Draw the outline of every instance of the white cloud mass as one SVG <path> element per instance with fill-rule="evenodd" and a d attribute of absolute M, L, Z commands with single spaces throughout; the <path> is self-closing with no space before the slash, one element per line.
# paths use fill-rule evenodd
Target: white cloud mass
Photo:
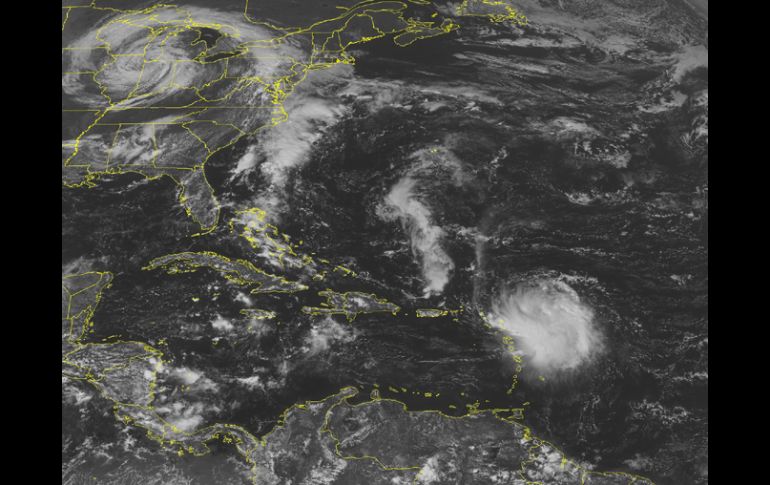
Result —
<path fill-rule="evenodd" d="M 425 296 L 440 294 L 449 281 L 451 272 L 454 268 L 454 263 L 441 246 L 441 241 L 444 236 L 444 230 L 432 223 L 430 210 L 418 197 L 415 192 L 416 180 L 410 177 L 404 177 L 395 184 L 385 198 L 385 206 L 379 215 L 387 220 L 398 219 L 409 236 L 413 255 L 421 261 L 422 273 L 426 283 L 424 290 Z"/>
<path fill-rule="evenodd" d="M 602 348 L 602 336 L 594 321 L 594 312 L 588 305 L 581 301 L 576 292 L 568 285 L 562 281 L 547 280 L 528 285 L 521 285 L 510 291 L 503 291 L 497 300 L 493 303 L 490 318 L 491 324 L 514 338 L 516 347 L 525 356 L 525 364 L 533 367 L 541 373 L 548 373 L 575 370 L 592 359 Z"/>

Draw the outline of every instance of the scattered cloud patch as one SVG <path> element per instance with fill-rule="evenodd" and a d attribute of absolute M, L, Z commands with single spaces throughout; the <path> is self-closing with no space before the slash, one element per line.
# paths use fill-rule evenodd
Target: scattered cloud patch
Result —
<path fill-rule="evenodd" d="M 424 290 L 424 296 L 428 296 L 441 293 L 450 279 L 450 275 L 454 267 L 454 263 L 442 248 L 441 243 L 445 233 L 443 229 L 432 222 L 432 215 L 429 207 L 421 201 L 415 190 L 417 183 L 410 175 L 398 181 L 391 189 L 385 198 L 384 205 L 380 208 L 379 215 L 386 220 L 399 220 L 409 237 L 413 254 L 421 261 L 422 273 L 426 283 Z"/>
<path fill-rule="evenodd" d="M 708 48 L 702 45 L 686 46 L 683 50 L 674 56 L 676 62 L 673 67 L 672 78 L 676 83 L 680 82 L 686 74 L 700 67 L 708 68 Z"/>
<path fill-rule="evenodd" d="M 350 342 L 354 340 L 356 336 L 354 330 L 348 325 L 342 325 L 330 316 L 324 319 L 314 323 L 305 339 L 305 348 L 308 355 L 315 355 L 320 354 L 328 350 L 334 342 Z"/>
<path fill-rule="evenodd" d="M 231 331 L 234 329 L 234 325 L 228 320 L 224 318 L 220 315 L 217 315 L 215 319 L 211 321 L 211 324 L 214 329 L 218 331 L 225 332 Z"/>

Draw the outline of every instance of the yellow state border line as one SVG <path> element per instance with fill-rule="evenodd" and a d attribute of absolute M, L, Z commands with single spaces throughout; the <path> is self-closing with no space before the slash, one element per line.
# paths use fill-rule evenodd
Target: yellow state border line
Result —
<path fill-rule="evenodd" d="M 374 19 L 365 13 L 369 11 L 388 12 L 406 25 L 400 33 L 411 33 L 420 38 L 416 29 L 430 28 L 436 22 L 419 22 L 413 19 L 403 18 L 407 4 L 401 1 L 366 1 L 351 7 L 336 17 L 315 22 L 309 26 L 290 29 L 278 29 L 268 24 L 262 24 L 284 34 L 268 39 L 241 44 L 249 52 L 249 47 L 256 47 L 260 44 L 273 45 L 283 42 L 286 38 L 310 33 L 313 45 L 311 58 L 308 62 L 298 63 L 294 59 L 288 58 L 294 62 L 290 73 L 271 83 L 266 83 L 257 77 L 257 81 L 265 87 L 267 93 L 272 95 L 273 108 L 267 107 L 258 107 L 262 109 L 278 109 L 279 113 L 275 115 L 270 125 L 265 124 L 256 128 L 253 132 L 276 125 L 288 119 L 288 114 L 285 109 L 284 102 L 293 91 L 296 85 L 303 81 L 311 70 L 327 68 L 339 63 L 353 64 L 354 58 L 344 51 L 352 42 L 337 50 L 325 51 L 326 45 L 335 36 L 339 39 L 339 32 L 345 30 L 351 20 L 360 16 L 368 16 L 374 24 Z M 102 30 L 112 25 L 121 23 L 150 31 L 142 54 L 129 54 L 137 57 L 141 56 L 145 58 L 134 88 L 123 101 L 138 97 L 133 95 L 139 88 L 146 61 L 147 48 L 158 36 L 158 31 L 169 26 L 177 30 L 167 35 L 163 42 L 178 31 L 214 25 L 194 21 L 187 10 L 174 6 L 160 4 L 141 10 L 102 9 L 113 13 L 151 15 L 156 9 L 171 7 L 184 16 L 184 20 L 159 20 L 152 16 L 146 19 L 133 20 L 124 15 L 112 20 L 98 29 L 95 35 L 96 40 L 105 44 L 93 48 L 106 49 L 110 58 L 92 77 L 110 105 L 98 114 L 97 119 L 75 138 L 73 150 L 65 162 L 65 166 L 78 166 L 69 163 L 78 155 L 82 137 L 95 126 L 108 124 L 99 122 L 107 112 L 118 111 L 117 102 L 113 101 L 104 85 L 97 80 L 97 76 L 118 57 L 125 54 L 113 54 L 111 44 L 100 36 Z M 186 213 L 199 223 L 204 233 L 214 230 L 218 223 L 220 207 L 213 190 L 206 180 L 217 215 L 214 222 L 206 226 L 200 222 L 193 212 L 193 207 L 184 204 Z M 200 163 L 201 169 L 213 154 L 232 145 L 245 135 L 241 134 L 235 137 L 228 143 L 209 151 L 209 155 Z M 94 186 L 86 182 L 96 179 L 94 171 L 88 170 L 85 181 L 67 186 Z M 333 61 L 316 62 L 312 59 L 315 54 L 329 56 Z M 320 37 L 327 36 L 319 52 L 315 40 L 316 32 Z M 319 27 L 327 25 L 332 26 L 335 22 L 343 24 L 337 28 L 329 30 L 326 34 Z M 221 79 L 227 75 L 228 58 L 211 62 L 225 61 Z M 226 98 L 246 87 L 248 82 L 224 95 Z M 255 23 L 248 16 L 248 0 L 244 9 L 244 17 L 251 23 Z M 378 29 L 380 35 L 371 38 L 361 39 L 358 43 L 368 41 L 386 35 Z M 142 25 L 143 21 L 160 23 L 160 26 L 152 26 Z M 210 49 L 207 45 L 199 57 L 207 55 Z M 193 88 L 205 102 L 206 98 L 200 94 L 199 88 Z M 237 29 L 233 29 L 233 38 L 239 37 Z M 444 23 L 431 35 L 438 35 Z M 203 109 L 216 109 L 216 106 L 199 107 Z M 255 107 L 241 108 L 224 108 L 227 109 L 252 109 Z M 188 201 L 182 194 L 179 201 Z M 295 66 L 300 66 L 299 73 L 294 70 Z M 398 31 L 388 32 L 398 36 Z M 151 93 L 141 95 L 147 97 Z M 94 2 L 90 5 L 96 8 Z"/>

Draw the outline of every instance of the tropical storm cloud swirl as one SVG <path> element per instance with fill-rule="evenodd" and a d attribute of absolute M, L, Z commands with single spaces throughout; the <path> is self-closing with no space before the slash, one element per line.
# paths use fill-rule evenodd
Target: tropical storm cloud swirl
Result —
<path fill-rule="evenodd" d="M 493 304 L 490 319 L 491 324 L 513 337 L 528 363 L 541 373 L 549 374 L 579 369 L 601 353 L 603 349 L 603 339 L 600 330 L 594 320 L 594 312 L 588 305 L 581 301 L 576 292 L 565 283 L 557 281 L 536 281 L 531 284 L 521 285 L 512 290 L 504 290 Z"/>
<path fill-rule="evenodd" d="M 62 3 L 62 483 L 68 485 L 457 484 L 706 485 L 708 481 L 708 8 L 702 0 L 671 1 L 419 0 L 204 0 L 156 1 L 76 0 Z"/>

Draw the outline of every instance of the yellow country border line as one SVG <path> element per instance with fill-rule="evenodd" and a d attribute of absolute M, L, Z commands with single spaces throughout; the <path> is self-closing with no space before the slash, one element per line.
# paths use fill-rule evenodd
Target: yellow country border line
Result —
<path fill-rule="evenodd" d="M 209 251 L 187 252 L 173 253 L 153 259 L 142 270 L 148 270 L 163 269 L 170 274 L 192 273 L 202 268 L 208 268 L 218 272 L 227 280 L 240 286 L 252 286 L 251 294 L 278 293 L 284 293 L 289 294 L 307 290 L 307 286 L 298 282 L 289 280 L 284 277 L 268 273 L 257 267 L 249 261 L 242 259 L 232 259 L 217 253 Z M 265 283 L 250 278 L 244 271 L 249 271 L 274 281 L 278 284 L 289 286 L 296 285 L 296 289 L 276 290 L 261 290 Z M 220 265 L 219 267 L 210 262 L 197 260 L 199 258 L 210 258 Z M 185 265 L 181 269 L 174 266 L 179 264 Z M 243 271 L 238 269 L 238 265 L 243 267 Z"/>
<path fill-rule="evenodd" d="M 488 18 L 491 22 L 498 23 L 509 21 L 514 24 L 521 26 L 526 26 L 529 22 L 528 18 L 517 10 L 509 1 L 503 0 L 464 0 L 457 6 L 456 11 L 457 15 L 473 17 L 483 17 Z M 471 3 L 479 4 L 491 7 L 501 7 L 505 13 L 472 13 L 468 11 Z"/>
<path fill-rule="evenodd" d="M 420 38 L 424 38 L 426 36 L 420 36 L 416 34 L 416 30 L 420 27 L 424 27 L 425 25 L 424 24 L 416 23 L 412 23 L 410 24 L 411 28 L 410 30 L 406 30 L 405 33 L 410 33 L 415 34 L 416 38 L 410 42 L 402 45 L 400 44 L 402 47 L 410 44 L 416 40 Z M 281 98 L 286 99 L 284 98 L 288 96 L 288 93 L 281 88 L 280 89 L 280 85 L 278 81 L 277 80 L 274 84 L 277 93 L 276 93 L 278 97 L 273 99 L 277 99 L 276 100 Z M 382 467 L 386 469 L 387 469 L 387 467 L 380 462 L 376 457 L 345 457 L 340 455 L 341 458 L 346 459 L 372 459 Z M 454 419 L 460 419 L 463 417 L 457 417 L 445 415 L 445 414 L 438 410 L 426 410 L 421 412 L 425 412 L 436 412 L 447 418 Z M 239 427 L 234 425 L 222 425 L 234 429 L 238 429 L 243 432 L 247 433 L 248 435 L 253 437 L 253 435 L 251 435 L 246 431 Z M 401 403 L 404 408 L 405 411 L 412 412 L 419 412 L 421 411 L 409 411 L 407 408 L 406 404 L 400 401 L 393 399 L 388 399 L 395 402 Z M 343 54 L 346 47 L 355 43 L 360 43 L 358 42 L 353 42 L 349 43 L 339 51 L 332 51 L 334 52 L 338 52 L 340 55 Z M 292 406 L 282 413 L 284 415 L 290 411 L 292 409 L 296 407 L 300 408 L 303 406 L 301 405 L 294 405 Z M 136 11 L 127 11 L 125 10 L 123 11 L 115 9 L 109 9 L 105 8 L 99 10 L 106 10 L 120 12 L 138 12 Z M 397 469 L 411 469 L 422 468 L 420 467 L 408 467 L 406 468 L 388 468 L 394 470 Z M 119 402 L 113 400 L 116 404 L 117 405 L 126 406 L 130 406 L 130 404 L 124 403 L 117 403 Z M 133 91 L 132 89 L 132 92 L 136 90 L 138 87 L 138 83 L 140 82 L 141 76 L 141 74 Z M 154 179 L 162 176 L 166 174 L 162 174 L 160 175 L 156 175 L 148 178 Z M 76 141 L 75 146 L 74 144 L 75 151 L 77 151 L 79 138 Z M 141 359 L 141 356 L 136 356 L 128 359 L 130 361 L 135 358 L 137 359 Z M 104 113 L 102 115 L 97 118 L 96 122 L 94 122 L 92 126 L 96 124 L 101 117 L 103 117 Z M 182 433 L 191 436 L 195 434 L 196 434 L 200 433 L 198 432 L 194 433 Z M 269 434 L 269 432 L 267 436 L 266 434 L 261 441 L 264 443 L 266 439 Z M 170 426 L 173 428 L 171 429 L 176 428 L 176 427 L 167 423 L 166 424 L 164 420 L 165 425 Z M 153 434 L 151 430 L 147 429 L 148 433 L 148 435 L 149 435 Z M 101 295 L 101 290 L 97 296 L 97 301 L 98 303 L 98 299 Z M 156 416 L 160 421 L 164 421 L 160 417 L 156 415 Z M 321 66 L 325 66 L 329 64 L 327 63 L 322 63 Z M 99 82 L 95 80 L 100 87 L 101 88 L 103 88 Z M 330 430 L 329 432 L 327 427 L 327 430 L 332 437 L 334 438 Z M 335 396 L 333 395 L 326 398 L 324 398 L 324 400 Z M 244 14 L 248 20 L 248 16 L 244 11 Z M 303 74 L 307 75 L 307 70 L 305 70 Z M 299 32 L 294 32 L 289 35 L 293 35 Z M 110 369 L 117 368 L 117 366 L 113 366 L 113 368 L 109 368 L 108 370 Z M 279 122 L 281 122 L 280 121 L 273 123 L 273 126 Z M 485 410 L 483 411 L 479 411 L 482 412 L 486 412 L 491 410 Z M 109 45 L 106 47 L 109 51 L 110 50 Z M 69 294 L 69 290 L 65 288 L 65 290 Z M 298 83 L 295 83 L 290 86 L 292 87 Z M 95 77 L 98 72 L 95 72 L 94 75 Z M 137 171 L 135 172 L 137 173 L 141 173 L 143 172 Z M 184 194 L 180 195 L 180 199 L 184 196 L 182 195 Z M 89 288 L 93 287 L 95 285 L 91 285 Z M 84 290 L 80 290 L 78 293 L 85 290 L 84 288 Z M 207 428 L 203 428 L 206 429 L 211 429 L 211 427 Z M 330 41 L 329 40 L 328 37 L 326 42 Z M 350 399 L 348 398 L 344 398 L 344 400 Z M 96 171 L 91 173 L 96 174 Z M 109 173 L 116 173 L 114 172 L 106 172 Z M 113 343 L 120 343 L 120 341 L 116 342 Z M 69 13 L 69 6 L 68 8 L 68 15 Z M 93 310 L 91 310 L 91 315 L 93 312 Z M 84 312 L 83 311 L 82 310 L 79 314 Z M 339 31 L 343 30 L 344 29 L 339 29 Z M 340 16 L 344 18 L 344 15 Z M 109 98 L 105 93 L 105 96 Z M 87 307 L 84 311 L 87 311 Z M 117 409 L 116 411 L 116 417 L 117 415 Z M 339 442 L 337 439 L 337 443 L 339 444 Z M 337 451 L 339 455 L 339 450 L 337 450 Z M 145 46 L 145 52 L 146 50 L 146 46 Z M 299 79 L 301 80 L 297 82 L 299 82 L 303 79 Z M 201 165 L 200 169 L 201 167 L 202 169 L 202 163 Z M 340 403 L 336 404 L 335 405 L 335 406 L 339 404 Z M 181 169 L 185 169 L 183 168 L 178 168 Z M 622 474 L 625 475 L 629 475 L 627 474 Z M 247 4 L 248 6 L 248 2 L 247 0 Z M 372 39 L 368 39 L 366 40 L 370 40 Z M 214 108 L 216 107 L 212 107 L 210 108 Z M 132 172 L 134 171 L 130 171 L 128 172 Z M 70 303 L 71 305 L 71 301 L 70 299 Z M 76 317 L 72 317 L 73 319 Z M 506 409 L 506 411 L 510 411 L 508 410 Z M 497 419 L 501 419 L 503 418 L 499 418 Z M 273 431 L 276 429 L 275 427 Z M 348 10 L 352 10 L 352 7 L 351 9 Z M 362 41 L 359 42 L 363 42 L 363 39 Z M 258 128 L 261 129 L 262 127 Z M 162 353 L 159 354 L 162 355 Z M 163 440 L 160 441 L 163 442 Z M 173 443 L 173 441 L 170 442 Z M 75 7 L 70 7 L 73 8 Z M 318 22 L 321 23 L 323 22 Z M 437 35 L 439 34 L 434 34 Z M 128 99 L 131 97 L 127 98 Z M 189 213 L 189 208 L 188 211 Z M 203 430 L 198 430 L 201 431 Z M 216 437 L 215 435 L 214 438 Z"/>
<path fill-rule="evenodd" d="M 571 464 L 581 471 L 581 485 L 589 474 L 608 475 L 621 475 L 629 478 L 629 484 L 639 480 L 650 481 L 643 477 L 623 472 L 593 472 L 567 459 L 565 454 L 557 447 L 551 443 L 532 436 L 530 428 L 509 418 L 501 417 L 500 413 L 510 413 L 514 408 L 496 408 L 479 410 L 477 406 L 468 406 L 467 414 L 460 416 L 450 416 L 438 409 L 410 410 L 407 404 L 397 399 L 381 397 L 376 389 L 370 394 L 371 400 L 351 405 L 348 400 L 358 394 L 358 390 L 350 386 L 317 401 L 308 401 L 291 405 L 279 415 L 276 425 L 260 439 L 241 426 L 225 423 L 216 423 L 193 432 L 184 432 L 155 413 L 153 404 L 157 382 L 157 375 L 164 360 L 164 352 L 141 341 L 128 341 L 102 342 L 81 344 L 82 335 L 76 342 L 77 348 L 63 355 L 63 362 L 84 371 L 85 377 L 67 376 L 73 379 L 89 382 L 104 397 L 113 402 L 115 417 L 126 424 L 144 428 L 148 437 L 166 447 L 176 448 L 180 456 L 186 453 L 201 456 L 209 453 L 208 442 L 217 438 L 226 443 L 235 443 L 237 451 L 255 471 L 256 464 L 251 456 L 259 446 L 266 446 L 269 436 L 277 430 L 285 427 L 290 411 L 307 409 L 308 404 L 321 403 L 352 390 L 353 394 L 344 396 L 327 410 L 320 431 L 328 434 L 335 444 L 335 455 L 344 460 L 369 460 L 385 471 L 421 470 L 424 465 L 414 465 L 403 467 L 389 466 L 374 455 L 346 456 L 340 450 L 340 440 L 329 428 L 329 419 L 334 408 L 343 404 L 353 407 L 358 407 L 378 401 L 398 402 L 405 413 L 434 413 L 445 419 L 465 419 L 472 416 L 488 413 L 506 424 L 521 428 L 524 440 L 533 442 L 528 454 L 529 460 L 522 461 L 520 475 L 525 480 L 526 466 L 536 459 L 535 450 L 547 444 L 562 456 L 561 467 Z M 133 360 L 147 360 L 149 364 L 152 358 L 156 359 L 148 386 L 147 406 L 117 401 L 102 388 L 101 382 L 110 371 L 127 367 Z M 128 343 L 142 345 L 147 354 L 130 356 L 124 364 L 116 364 L 101 371 L 102 377 L 97 378 L 88 369 L 68 361 L 69 355 L 88 346 L 121 344 Z M 137 418 L 126 414 L 119 416 L 121 408 L 135 408 L 148 411 L 164 432 L 161 436 L 147 425 L 137 422 Z M 110 272 L 90 272 L 65 276 L 64 279 L 91 274 L 100 274 L 100 280 L 73 293 L 63 286 L 71 303 L 72 297 L 98 285 L 105 276 L 113 278 Z M 90 319 L 104 292 L 112 282 L 111 278 L 97 293 L 92 303 L 86 306 L 88 313 L 86 319 Z M 202 450 L 198 451 L 190 444 L 185 445 L 178 437 L 193 438 L 200 435 Z M 239 433 L 255 444 L 250 448 L 239 447 L 243 442 L 241 438 L 229 434 L 228 430 Z M 173 434 L 171 438 L 167 437 L 169 430 Z M 253 478 L 256 484 L 256 474 Z"/>
<path fill-rule="evenodd" d="M 103 291 L 111 286 L 113 277 L 112 273 L 106 272 L 87 272 L 85 273 L 65 276 L 63 279 L 69 279 L 81 276 L 94 274 L 99 275 L 99 279 L 94 283 L 73 293 L 62 283 L 62 287 L 68 295 L 67 309 L 65 319 L 69 321 L 69 334 L 67 340 L 71 343 L 75 343 L 84 337 L 88 329 L 93 326 L 91 319 L 97 306 L 100 302 Z M 77 295 L 100 285 L 103 285 L 94 297 L 94 301 L 85 306 L 76 314 L 71 314 L 73 298 Z M 83 321 L 80 332 L 80 335 L 75 338 L 74 331 L 75 320 L 82 317 Z M 108 278 L 107 282 L 103 284 L 104 278 Z"/>
<path fill-rule="evenodd" d="M 102 30 L 115 23 L 121 23 L 150 30 L 150 35 L 145 44 L 141 55 L 144 60 L 134 87 L 121 102 L 150 96 L 155 93 L 149 93 L 139 96 L 134 95 L 139 88 L 146 63 L 147 48 L 166 26 L 171 25 L 183 29 L 192 29 L 198 27 L 207 27 L 222 28 L 221 24 L 195 22 L 186 10 L 170 5 L 160 4 L 141 10 L 100 9 L 125 14 L 151 14 L 156 8 L 173 7 L 186 19 L 163 22 L 160 27 L 150 27 L 119 16 L 98 29 L 94 37 L 103 44 L 100 48 L 106 49 L 111 60 L 104 63 L 99 70 L 93 72 L 92 78 L 109 105 L 98 112 L 95 120 L 75 138 L 72 152 L 64 162 L 64 166 L 72 166 L 71 161 L 78 155 L 82 137 L 94 128 L 108 112 L 119 109 L 117 101 L 113 101 L 106 86 L 102 85 L 97 78 L 100 73 L 122 55 L 113 53 L 111 44 L 101 37 Z M 337 34 L 345 29 L 356 11 L 388 11 L 407 25 L 402 34 L 393 33 L 397 35 L 410 34 L 415 35 L 415 39 L 403 45 L 396 40 L 397 45 L 404 47 L 418 39 L 451 31 L 456 27 L 439 26 L 440 33 L 420 36 L 417 32 L 430 26 L 434 22 L 419 22 L 413 19 L 405 19 L 403 11 L 408 6 L 402 2 L 376 1 L 360 3 L 350 8 L 335 18 L 322 20 L 304 28 L 298 27 L 293 30 L 279 29 L 268 24 L 260 24 L 286 34 L 267 40 L 271 45 L 280 42 L 291 36 L 312 32 L 319 26 L 348 18 L 340 28 L 331 30 Z M 331 37 L 327 38 L 321 49 L 321 54 L 337 56 L 333 62 L 313 62 L 313 52 L 309 64 L 298 63 L 302 68 L 300 73 L 294 72 L 280 78 L 272 83 L 266 83 L 257 76 L 255 80 L 265 87 L 280 115 L 273 118 L 270 125 L 261 125 L 250 133 L 254 134 L 263 128 L 272 127 L 288 119 L 288 114 L 285 109 L 284 102 L 293 91 L 295 86 L 304 80 L 311 69 L 327 68 L 338 63 L 353 63 L 354 59 L 345 52 L 347 46 L 385 36 L 380 29 L 376 29 L 383 34 L 349 43 L 338 51 L 326 52 L 325 47 Z M 199 235 L 213 231 L 218 223 L 220 207 L 213 189 L 208 182 L 203 171 L 206 162 L 216 153 L 235 144 L 243 135 L 234 137 L 229 143 L 213 149 L 206 146 L 208 154 L 199 164 L 191 168 L 202 170 L 201 178 L 206 185 L 210 196 L 213 200 L 216 213 L 215 221 L 207 226 L 195 217 L 190 206 L 183 204 L 186 200 L 183 185 L 171 177 L 180 187 L 180 194 L 178 198 L 182 203 L 188 216 L 201 226 L 202 231 Z M 105 174 L 114 174 L 123 172 L 93 171 L 88 166 L 83 182 L 64 185 L 70 187 L 93 187 L 95 181 Z M 156 178 L 141 171 L 138 166 L 133 168 L 135 172 L 151 180 Z M 205 97 L 200 94 L 200 89 L 216 80 L 212 80 L 200 88 L 193 88 L 198 96 L 205 101 Z M 227 94 L 223 99 L 246 87 L 248 83 Z M 398 6 L 376 10 L 375 6 L 388 6 L 394 3 Z M 255 23 L 247 16 L 248 0 L 245 5 L 244 16 L 250 22 Z M 198 57 L 204 56 L 209 50 L 208 46 Z M 292 81 L 292 77 L 299 75 L 299 79 Z M 314 41 L 312 47 L 314 52 L 316 46 Z M 202 107 L 203 110 L 215 107 Z M 99 10 L 93 2 L 92 7 Z M 220 78 L 226 74 L 226 68 Z M 194 62 L 202 62 L 194 58 Z"/>
<path fill-rule="evenodd" d="M 629 478 L 627 484 L 631 484 L 639 480 L 644 480 L 654 485 L 650 480 L 642 476 L 624 472 L 594 472 L 566 458 L 565 454 L 551 442 L 532 436 L 531 428 L 512 420 L 500 416 L 500 412 L 510 412 L 509 408 L 479 409 L 469 409 L 467 413 L 461 416 L 451 416 L 437 409 L 411 410 L 405 402 L 391 398 L 382 398 L 375 389 L 370 396 L 370 400 L 355 404 L 349 404 L 349 400 L 357 395 L 358 391 L 353 387 L 347 387 L 329 397 L 338 395 L 347 389 L 355 390 L 356 394 L 344 397 L 327 410 L 324 423 L 321 429 L 322 433 L 327 433 L 335 443 L 335 452 L 340 458 L 345 459 L 371 460 L 384 470 L 409 470 L 422 469 L 425 465 L 416 465 L 404 467 L 395 467 L 384 464 L 379 458 L 369 455 L 344 457 L 339 450 L 341 442 L 328 427 L 330 418 L 334 408 L 343 404 L 353 408 L 365 406 L 377 402 L 392 402 L 400 405 L 405 413 L 434 413 L 445 419 L 460 420 L 479 415 L 488 414 L 508 425 L 521 429 L 524 441 L 532 441 L 532 446 L 528 451 L 528 460 L 523 461 L 521 465 L 520 477 L 525 480 L 526 466 L 537 459 L 535 451 L 545 445 L 549 446 L 563 457 L 560 465 L 562 469 L 569 463 L 581 472 L 581 485 L 584 485 L 588 475 L 593 474 L 604 476 L 623 476 Z M 526 482 L 532 485 L 546 485 L 539 482 Z M 417 483 L 419 472 L 412 483 Z"/>
<path fill-rule="evenodd" d="M 68 374 L 65 370 L 62 374 L 71 379 L 89 382 L 103 398 L 113 402 L 114 413 L 117 419 L 127 425 L 131 424 L 145 429 L 148 437 L 158 442 L 163 446 L 182 446 L 182 442 L 176 439 L 165 439 L 169 430 L 175 434 L 190 437 L 198 435 L 204 435 L 221 427 L 227 429 L 237 430 L 258 443 L 258 439 L 242 427 L 236 425 L 215 423 L 215 424 L 192 433 L 183 432 L 174 425 L 166 421 L 154 412 L 153 402 L 155 397 L 155 389 L 157 385 L 157 375 L 164 356 L 163 352 L 143 342 L 135 341 L 119 340 L 112 342 L 100 342 L 84 344 L 80 342 L 82 336 L 75 341 L 76 348 L 62 356 L 62 362 L 84 372 L 84 377 Z M 134 360 L 149 360 L 153 358 L 157 360 L 151 371 L 150 381 L 148 385 L 149 393 L 146 398 L 149 404 L 145 406 L 134 403 L 121 402 L 114 398 L 101 386 L 101 382 L 109 372 L 126 367 Z M 69 355 L 89 346 L 108 345 L 116 345 L 123 343 L 142 344 L 147 354 L 131 356 L 124 363 L 111 366 L 101 371 L 101 377 L 94 376 L 90 369 L 76 364 L 68 360 Z M 134 408 L 149 411 L 163 430 L 163 435 L 159 435 L 147 426 L 136 422 L 136 418 L 126 415 L 121 417 L 119 413 L 121 408 Z M 193 448 L 179 448 L 178 454 L 183 455 L 186 451 L 192 454 L 203 455 L 209 451 L 207 442 L 221 437 L 216 432 L 201 442 L 204 452 L 195 452 Z M 112 281 L 99 291 L 94 301 L 87 307 L 91 310 L 88 315 L 88 320 L 93 315 L 93 311 L 101 298 L 102 293 Z M 72 278 L 92 273 L 93 272 L 69 275 L 64 278 Z M 249 453 L 238 450 L 249 462 Z M 110 272 L 99 272 L 101 276 L 107 275 L 112 276 Z M 75 293 L 94 287 L 98 282 Z M 65 288 L 68 294 L 73 294 Z"/>

